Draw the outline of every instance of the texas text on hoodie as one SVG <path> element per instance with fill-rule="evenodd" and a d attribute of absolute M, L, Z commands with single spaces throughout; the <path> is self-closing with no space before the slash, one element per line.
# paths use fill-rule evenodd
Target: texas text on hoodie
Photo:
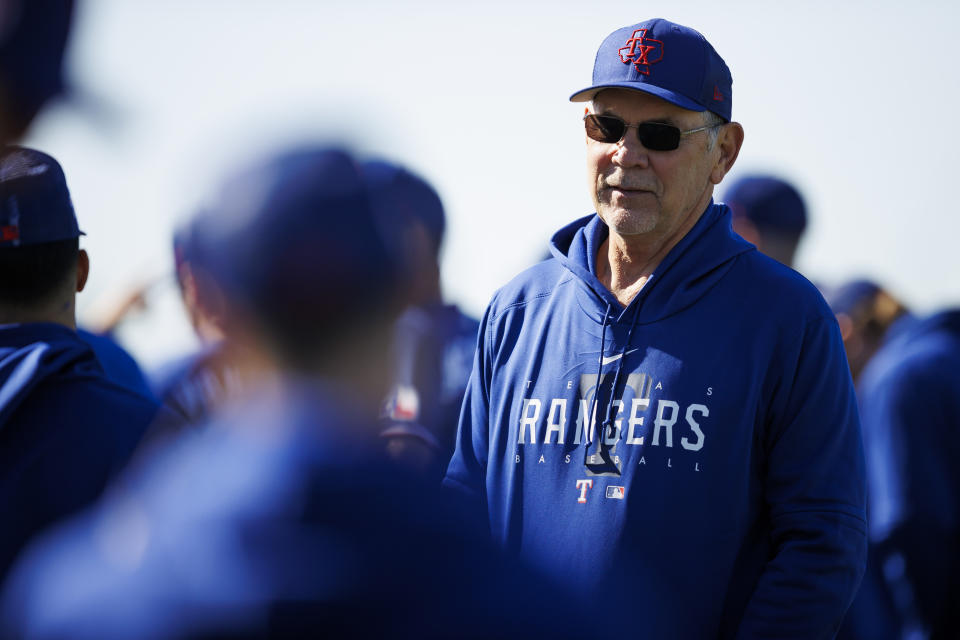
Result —
<path fill-rule="evenodd" d="M 91 347 L 68 327 L 50 323 L 0 325 L 0 523 L 0 579 L 4 575 L 19 550 L 35 534 L 58 519 L 90 503 L 100 493 L 111 477 L 125 464 L 157 410 L 156 402 L 108 380 Z"/>
<path fill-rule="evenodd" d="M 500 542 L 589 597 L 600 594 L 600 615 L 621 618 L 646 637 L 832 637 L 861 577 L 865 558 L 864 475 L 857 406 L 835 318 L 814 287 L 798 274 L 764 256 L 731 231 L 729 208 L 711 204 L 693 229 L 671 251 L 625 310 L 595 277 L 595 257 L 608 229 L 595 215 L 562 228 L 552 239 L 553 259 L 532 267 L 496 293 L 483 318 L 477 355 L 462 414 L 457 446 L 444 483 L 478 498 L 486 508 L 492 533 Z M 605 583 L 626 579 L 631 584 L 627 609 L 603 608 Z"/>

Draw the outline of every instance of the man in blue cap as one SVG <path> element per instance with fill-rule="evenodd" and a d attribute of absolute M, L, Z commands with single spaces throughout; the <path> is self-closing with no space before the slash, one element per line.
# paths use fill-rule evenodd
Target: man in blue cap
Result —
<path fill-rule="evenodd" d="M 530 268 L 496 293 L 482 320 L 476 358 L 461 417 L 457 446 L 444 482 L 484 511 L 494 537 L 509 550 L 576 588 L 605 615 L 628 623 L 635 634 L 653 638 L 759 637 L 824 638 L 834 635 L 861 579 L 866 551 L 864 467 L 856 402 L 836 320 L 816 288 L 798 274 L 762 254 L 732 231 L 730 208 L 713 202 L 712 194 L 734 164 L 744 138 L 743 127 L 731 120 L 732 80 L 726 64 L 700 32 L 656 18 L 615 31 L 603 41 L 596 56 L 592 84 L 570 98 L 588 104 L 584 116 L 588 177 L 596 212 L 562 227 L 550 240 L 553 258 Z M 628 581 L 629 611 L 607 607 L 615 578 Z"/>
<path fill-rule="evenodd" d="M 88 254 L 78 247 L 80 232 L 61 167 L 51 156 L 25 147 L 7 146 L 0 151 L 0 522 L 0 578 L 28 539 L 44 527 L 93 501 L 111 477 L 124 465 L 157 411 L 157 403 L 108 379 L 90 346 L 76 332 L 75 297 L 85 284 L 89 268 Z"/>
<path fill-rule="evenodd" d="M 798 190 L 788 182 L 775 176 L 755 174 L 742 177 L 734 182 L 725 192 L 724 202 L 732 210 L 734 231 L 756 246 L 758 250 L 792 268 L 796 252 L 807 226 L 807 217 L 805 204 Z"/>

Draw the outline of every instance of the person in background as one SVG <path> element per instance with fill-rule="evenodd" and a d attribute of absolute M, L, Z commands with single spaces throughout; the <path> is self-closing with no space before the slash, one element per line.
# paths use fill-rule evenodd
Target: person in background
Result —
<path fill-rule="evenodd" d="M 395 238 L 410 270 L 410 305 L 397 320 L 393 345 L 393 378 L 384 411 L 386 426 L 382 434 L 392 455 L 433 476 L 440 477 L 453 453 L 457 425 L 464 392 L 471 370 L 479 322 L 463 313 L 456 305 L 445 303 L 442 298 L 439 258 L 445 230 L 445 214 L 439 195 L 426 181 L 400 166 L 381 160 L 370 160 L 362 164 L 363 176 L 370 190 L 374 207 L 390 237 Z"/>
<path fill-rule="evenodd" d="M 611 633 L 608 620 L 584 622 L 585 612 L 561 591 L 494 553 L 479 531 L 461 524 L 460 513 L 445 503 L 438 484 L 399 466 L 384 452 L 378 416 L 389 380 L 388 354 L 396 318 L 408 302 L 407 267 L 397 261 L 372 210 L 365 184 L 351 155 L 338 148 L 304 147 L 281 153 L 241 173 L 197 233 L 206 269 L 222 290 L 229 333 L 243 338 L 266 372 L 255 394 L 222 409 L 206 428 L 184 433 L 128 474 L 95 509 L 56 532 L 25 558 L 11 579 L 0 608 L 0 633 L 35 638 L 392 637 L 427 638 L 472 638 L 587 637 L 589 630 Z"/>
<path fill-rule="evenodd" d="M 856 378 L 866 455 L 868 486 L 869 560 L 864 582 L 851 607 L 840 637 L 861 640 L 872 638 L 953 638 L 960 634 L 960 615 L 955 604 L 960 601 L 960 478 L 956 464 L 960 446 L 960 310 L 949 309 L 925 316 L 912 315 L 904 304 L 873 281 L 856 280 L 837 288 L 829 297 L 844 332 L 851 367 Z"/>
<path fill-rule="evenodd" d="M 248 359 L 249 354 L 240 340 L 230 334 L 229 312 L 221 289 L 206 267 L 204 247 L 199 246 L 197 235 L 210 214 L 201 212 L 186 223 L 175 233 L 173 242 L 175 271 L 184 309 L 200 343 L 198 350 L 160 366 L 151 376 L 152 391 L 162 403 L 184 418 L 182 426 L 201 426 L 222 406 L 241 397 L 255 385 L 255 379 L 259 372 L 257 364 Z"/>
<path fill-rule="evenodd" d="M 74 19 L 75 7 L 73 0 L 3 0 L 0 4 L 0 143 L 14 144 L 21 140 L 46 105 L 64 95 L 74 97 L 67 84 L 64 68 L 65 55 Z M 152 395 L 145 377 L 138 363 L 114 338 L 110 332 L 78 327 L 77 334 L 93 348 L 108 377 L 119 384 L 148 397 Z"/>
<path fill-rule="evenodd" d="M 115 382 L 106 375 L 92 348 L 76 333 L 76 294 L 84 289 L 89 269 L 89 257 L 79 246 L 80 232 L 61 166 L 51 156 L 29 148 L 8 145 L 0 151 L 0 522 L 0 579 L 28 540 L 43 528 L 91 503 L 127 461 L 159 409 L 154 401 Z"/>
<path fill-rule="evenodd" d="M 792 268 L 794 264 L 795 255 L 807 227 L 807 214 L 805 204 L 798 190 L 785 180 L 770 175 L 747 175 L 733 182 L 726 191 L 723 200 L 730 208 L 733 214 L 733 229 L 745 239 L 755 245 L 759 251 Z"/>
<path fill-rule="evenodd" d="M 836 315 L 844 341 L 844 345 L 853 380 L 856 384 L 863 370 L 886 340 L 908 326 L 914 319 L 906 305 L 874 281 L 867 279 L 855 279 L 828 290 L 825 297 Z"/>

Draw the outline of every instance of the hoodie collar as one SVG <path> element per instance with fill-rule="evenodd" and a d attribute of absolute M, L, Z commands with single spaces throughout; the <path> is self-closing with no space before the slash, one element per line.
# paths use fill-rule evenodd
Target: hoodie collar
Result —
<path fill-rule="evenodd" d="M 600 325 L 609 304 L 614 310 L 614 324 L 631 323 L 636 313 L 637 325 L 649 324 L 679 312 L 693 304 L 715 285 L 733 264 L 733 258 L 756 248 L 732 231 L 730 209 L 725 205 L 711 202 L 692 229 L 678 242 L 656 268 L 647 283 L 625 309 L 596 277 L 596 259 L 599 248 L 609 234 L 608 226 L 595 214 L 579 219 L 559 230 L 551 239 L 551 254 L 579 280 L 578 300 L 585 313 Z"/>
<path fill-rule="evenodd" d="M 102 375 L 102 370 L 90 346 L 83 342 L 73 330 L 62 325 L 51 323 L 26 323 L 22 324 L 0 325 L 0 430 L 15 410 L 39 383 L 48 378 L 66 373 L 86 374 L 91 373 Z"/>

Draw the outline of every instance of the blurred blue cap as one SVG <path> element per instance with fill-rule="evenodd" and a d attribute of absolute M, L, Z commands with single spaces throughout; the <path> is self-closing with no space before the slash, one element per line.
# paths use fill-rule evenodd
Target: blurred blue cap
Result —
<path fill-rule="evenodd" d="M 829 290 L 825 296 L 826 300 L 835 314 L 841 314 L 852 315 L 859 306 L 875 297 L 881 290 L 880 286 L 874 282 L 867 279 L 857 279 L 842 284 Z"/>
<path fill-rule="evenodd" d="M 40 151 L 18 146 L 5 146 L 0 151 L 0 247 L 32 245 L 76 238 L 83 234 L 80 230 L 62 169 L 54 158 Z"/>
<path fill-rule="evenodd" d="M 750 175 L 735 181 L 726 191 L 724 201 L 731 209 L 734 216 L 745 218 L 759 228 L 779 231 L 799 235 L 805 230 L 807 223 L 806 209 L 802 197 L 794 187 L 785 181 L 775 177 L 762 175 Z"/>
<path fill-rule="evenodd" d="M 334 325 L 356 323 L 356 312 L 383 306 L 398 277 L 396 261 L 375 218 L 357 164 L 345 150 L 328 147 L 308 147 L 285 152 L 234 176 L 225 183 L 219 202 L 194 220 L 185 248 L 192 263 L 208 272 L 231 300 L 245 305 L 275 328 L 319 331 L 325 323 Z"/>
<path fill-rule="evenodd" d="M 615 30 L 603 41 L 596 55 L 591 86 L 574 93 L 569 99 L 574 102 L 584 102 L 592 99 L 600 90 L 614 88 L 635 90 L 651 94 L 683 108 L 695 111 L 710 111 L 727 120 L 731 120 L 732 102 L 732 78 L 728 66 L 701 33 L 688 27 L 658 18 Z"/>
<path fill-rule="evenodd" d="M 439 250 L 445 231 L 445 216 L 443 206 L 439 196 L 430 184 L 423 179 L 402 167 L 382 160 L 373 160 L 362 163 L 361 168 L 362 175 L 369 192 L 374 211 L 382 220 L 383 225 L 388 228 L 388 237 L 393 238 L 401 237 L 403 231 L 413 222 L 418 222 L 424 226 L 433 241 L 435 250 Z"/>
<path fill-rule="evenodd" d="M 74 0 L 4 0 L 0 5 L 0 81 L 5 99 L 9 101 L 7 117 L 17 119 L 15 129 L 23 129 L 48 100 L 64 91 L 63 62 L 74 11 Z"/>

